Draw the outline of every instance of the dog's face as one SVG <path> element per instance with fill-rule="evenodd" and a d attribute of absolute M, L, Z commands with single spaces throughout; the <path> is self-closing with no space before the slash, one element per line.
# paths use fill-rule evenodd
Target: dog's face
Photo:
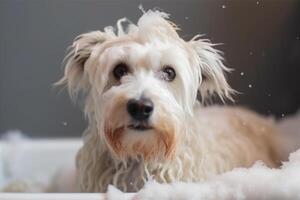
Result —
<path fill-rule="evenodd" d="M 86 101 L 85 110 L 91 122 L 95 123 L 98 133 L 105 142 L 113 155 L 120 159 L 141 157 L 146 160 L 152 160 L 171 159 L 176 151 L 178 144 L 185 135 L 185 130 L 189 128 L 184 122 L 193 116 L 193 109 L 197 100 L 198 91 L 203 99 L 215 93 L 222 97 L 230 97 L 231 90 L 222 72 L 228 70 L 222 63 L 222 58 L 217 50 L 207 41 L 195 38 L 187 42 L 179 37 L 173 24 L 166 20 L 167 15 L 159 12 L 148 11 L 140 19 L 137 25 L 130 24 L 125 34 L 122 28 L 120 19 L 118 26 L 119 32 L 116 36 L 110 28 L 106 28 L 104 32 L 96 31 L 81 35 L 75 40 L 69 55 L 64 77 L 61 82 L 67 81 L 70 93 L 74 95 L 83 90 L 86 94 Z"/>

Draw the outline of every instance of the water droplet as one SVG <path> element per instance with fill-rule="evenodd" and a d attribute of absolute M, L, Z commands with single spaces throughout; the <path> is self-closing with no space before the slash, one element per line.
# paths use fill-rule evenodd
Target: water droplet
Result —
<path fill-rule="evenodd" d="M 249 84 L 248 87 L 251 88 L 252 88 L 252 84 Z"/>
<path fill-rule="evenodd" d="M 271 97 L 271 94 L 268 94 L 269 97 Z"/>
<path fill-rule="evenodd" d="M 248 53 L 251 55 L 253 55 L 253 52 Z"/>
<path fill-rule="evenodd" d="M 63 125 L 66 126 L 67 126 L 67 122 L 63 122 Z"/>
<path fill-rule="evenodd" d="M 258 1 L 256 3 L 258 6 L 260 2 Z"/>
<path fill-rule="evenodd" d="M 284 114 L 280 115 L 283 117 L 286 115 Z"/>
<path fill-rule="evenodd" d="M 240 75 L 243 76 L 244 76 L 244 72 L 241 72 Z"/>
<path fill-rule="evenodd" d="M 185 19 L 186 20 L 188 20 L 190 18 L 186 16 Z"/>
<path fill-rule="evenodd" d="M 222 8 L 225 9 L 226 7 L 226 5 L 222 5 Z"/>
<path fill-rule="evenodd" d="M 298 41 L 300 38 L 298 35 L 296 38 Z"/>

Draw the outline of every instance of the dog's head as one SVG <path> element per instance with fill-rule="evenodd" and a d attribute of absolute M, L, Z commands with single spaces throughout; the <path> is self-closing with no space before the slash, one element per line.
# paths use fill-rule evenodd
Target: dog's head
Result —
<path fill-rule="evenodd" d="M 209 41 L 201 39 L 197 36 L 189 41 L 184 41 L 177 33 L 176 25 L 167 20 L 168 14 L 151 10 L 143 14 L 136 25 L 130 23 L 124 19 L 118 20 L 116 34 L 111 26 L 106 28 L 102 31 L 95 31 L 78 36 L 75 40 L 67 57 L 67 62 L 65 70 L 65 75 L 59 83 L 67 83 L 71 96 L 76 96 L 80 91 L 84 91 L 86 95 L 85 111 L 91 121 L 95 123 L 99 134 L 115 157 L 122 159 L 140 157 L 147 160 L 152 159 L 168 159 L 173 157 L 177 145 L 188 128 L 184 122 L 192 116 L 197 99 L 197 94 L 200 94 L 202 100 L 216 93 L 221 98 L 229 98 L 232 90 L 225 80 L 224 72 L 229 70 L 222 64 L 222 57 Z M 128 23 L 125 31 L 121 24 Z"/>

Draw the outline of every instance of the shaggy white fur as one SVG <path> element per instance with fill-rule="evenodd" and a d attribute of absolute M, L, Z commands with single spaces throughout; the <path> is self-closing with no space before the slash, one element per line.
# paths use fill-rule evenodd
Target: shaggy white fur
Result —
<path fill-rule="evenodd" d="M 127 192 L 139 191 L 146 181 L 152 178 L 161 183 L 167 183 L 177 181 L 184 181 L 188 182 L 204 180 L 214 175 L 228 171 L 236 167 L 248 167 L 258 160 L 263 161 L 266 165 L 274 167 L 278 165 L 282 159 L 280 137 L 273 121 L 243 108 L 219 106 L 204 107 L 196 96 L 200 95 L 202 102 L 214 94 L 223 99 L 231 99 L 231 95 L 235 91 L 227 84 L 225 73 L 231 70 L 224 66 L 221 52 L 214 48 L 214 44 L 197 36 L 188 41 L 183 40 L 177 33 L 178 27 L 168 20 L 168 14 L 161 12 L 149 10 L 143 14 L 136 24 L 131 23 L 127 26 L 121 26 L 127 20 L 119 19 L 116 30 L 109 26 L 102 31 L 95 31 L 78 36 L 75 40 L 66 59 L 66 65 L 64 77 L 57 84 L 67 84 L 71 97 L 76 97 L 78 93 L 84 93 L 85 101 L 84 108 L 89 124 L 85 132 L 84 143 L 77 156 L 77 163 L 78 183 L 82 192 L 105 192 L 109 183 Z M 145 99 L 152 104 L 150 114 L 146 119 L 138 119 L 129 111 L 128 104 L 132 101 L 138 102 L 135 107 L 143 108 L 147 107 L 142 103 Z"/>

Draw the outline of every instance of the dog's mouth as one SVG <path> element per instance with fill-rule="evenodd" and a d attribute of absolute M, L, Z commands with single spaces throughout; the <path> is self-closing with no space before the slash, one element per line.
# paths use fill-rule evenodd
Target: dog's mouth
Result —
<path fill-rule="evenodd" d="M 153 128 L 147 123 L 135 123 L 133 124 L 127 126 L 127 127 L 132 130 L 141 131 L 143 131 L 148 130 Z"/>

